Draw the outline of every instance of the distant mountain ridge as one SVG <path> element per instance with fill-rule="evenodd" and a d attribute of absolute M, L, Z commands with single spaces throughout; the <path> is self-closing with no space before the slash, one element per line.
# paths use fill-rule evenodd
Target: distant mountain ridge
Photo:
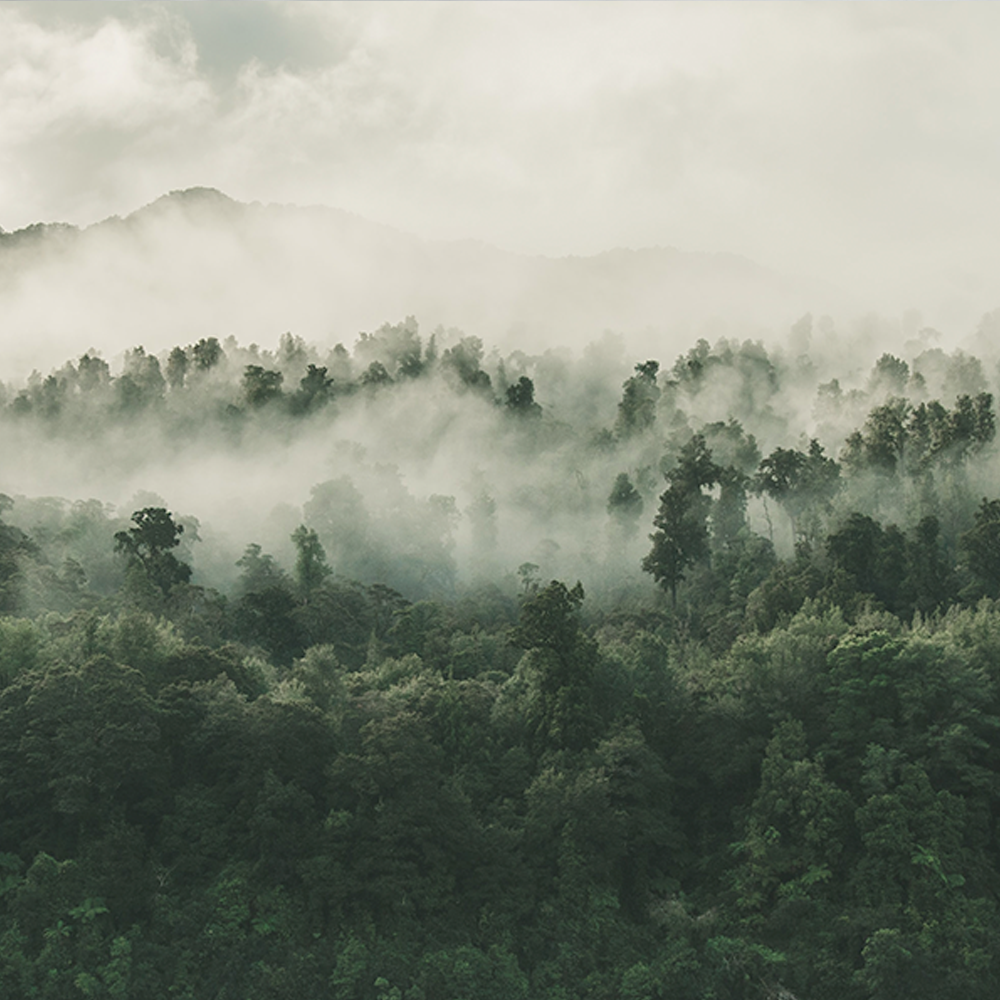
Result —
<path fill-rule="evenodd" d="M 315 342 L 353 341 L 359 332 L 414 314 L 425 329 L 441 324 L 525 349 L 538 345 L 581 345 L 608 331 L 689 338 L 705 329 L 741 336 L 766 327 L 784 329 L 805 311 L 829 311 L 841 293 L 819 281 L 782 275 L 736 254 L 691 252 L 669 247 L 611 250 L 591 256 L 544 257 L 512 253 L 478 241 L 429 241 L 338 209 L 239 202 L 215 189 L 201 187 L 170 192 L 124 217 L 112 217 L 83 228 L 47 222 L 0 234 L 0 323 L 38 347 L 55 342 L 117 350 L 139 343 L 154 351 L 195 336 L 235 334 L 240 341 L 272 342 L 287 329 Z"/>

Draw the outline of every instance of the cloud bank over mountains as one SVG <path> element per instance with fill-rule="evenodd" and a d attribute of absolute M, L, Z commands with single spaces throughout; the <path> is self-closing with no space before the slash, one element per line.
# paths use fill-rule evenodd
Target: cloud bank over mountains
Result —
<path fill-rule="evenodd" d="M 473 241 L 428 241 L 333 209 L 242 204 L 215 190 L 200 188 L 170 194 L 122 219 L 112 218 L 81 230 L 67 226 L 37 226 L 0 236 L 0 321 L 11 334 L 0 356 L 8 375 L 56 365 L 95 346 L 109 356 L 140 344 L 155 353 L 186 339 L 214 336 L 272 345 L 286 330 L 317 344 L 352 343 L 359 333 L 415 314 L 425 329 L 457 327 L 507 349 L 536 349 L 554 345 L 582 347 L 610 329 L 628 336 L 638 349 L 679 349 L 698 335 L 749 337 L 777 327 L 785 329 L 806 310 L 828 311 L 846 300 L 832 285 L 785 276 L 733 254 L 691 253 L 668 247 L 612 251 L 588 257 L 553 258 L 515 254 Z"/>
<path fill-rule="evenodd" d="M 993 138 L 1000 88 L 995 72 L 1000 11 L 992 5 L 802 5 L 548 3 L 384 4 L 0 2 L 0 226 L 11 231 L 42 220 L 88 225 L 181 188 L 211 185 L 242 201 L 329 205 L 432 239 L 478 239 L 518 253 L 590 256 L 617 247 L 675 246 L 693 252 L 732 251 L 783 273 L 806 272 L 851 289 L 871 308 L 895 315 L 916 306 L 932 325 L 966 328 L 998 301 L 999 149 Z"/>

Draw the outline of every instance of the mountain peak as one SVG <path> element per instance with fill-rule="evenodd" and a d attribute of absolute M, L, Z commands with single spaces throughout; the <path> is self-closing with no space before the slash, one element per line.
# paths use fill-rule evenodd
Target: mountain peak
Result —
<path fill-rule="evenodd" d="M 199 204 L 222 204 L 233 205 L 238 204 L 235 200 L 216 188 L 201 186 L 197 186 L 189 188 L 172 190 L 152 203 L 170 202 L 189 205 Z"/>
<path fill-rule="evenodd" d="M 246 208 L 244 204 L 235 200 L 218 189 L 202 186 L 173 190 L 131 213 L 125 218 L 132 219 L 158 215 L 165 212 L 176 211 L 197 215 L 233 215 Z"/>

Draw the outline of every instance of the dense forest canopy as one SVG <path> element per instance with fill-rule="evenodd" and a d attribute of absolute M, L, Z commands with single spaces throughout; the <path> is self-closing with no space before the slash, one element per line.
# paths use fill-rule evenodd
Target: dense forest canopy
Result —
<path fill-rule="evenodd" d="M 0 991 L 3 996 L 460 998 L 992 998 L 1000 987 L 998 736 L 1000 721 L 1000 471 L 996 439 L 997 358 L 937 347 L 935 330 L 917 331 L 906 352 L 838 359 L 830 319 L 801 318 L 781 348 L 741 339 L 699 340 L 676 357 L 630 357 L 612 334 L 579 352 L 505 353 L 456 328 L 423 332 L 412 316 L 326 350 L 287 333 L 273 350 L 208 336 L 156 354 L 135 346 L 112 366 L 96 349 L 0 392 Z M 1000 311 L 982 318 L 978 341 L 987 346 L 1000 325 Z"/>

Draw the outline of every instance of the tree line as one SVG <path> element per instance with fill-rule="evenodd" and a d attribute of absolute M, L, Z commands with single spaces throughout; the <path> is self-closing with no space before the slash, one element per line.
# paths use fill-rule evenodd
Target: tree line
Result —
<path fill-rule="evenodd" d="M 744 395 L 778 397 L 790 369 L 756 346 L 700 343 L 664 374 L 655 361 L 639 362 L 622 381 L 605 428 L 568 426 L 517 377 L 499 398 L 480 358 L 462 385 L 510 423 L 520 452 L 556 455 L 573 438 L 607 475 L 594 487 L 610 555 L 582 582 L 551 577 L 530 560 L 464 581 L 447 570 L 454 498 L 413 500 L 438 547 L 376 549 L 356 530 L 365 500 L 343 477 L 318 485 L 289 536 L 286 561 L 248 542 L 224 591 L 198 581 L 202 523 L 154 501 L 126 514 L 98 503 L 0 497 L 0 994 L 19 997 L 502 998 L 801 998 L 994 997 L 998 987 L 997 733 L 1000 723 L 1000 503 L 983 484 L 994 446 L 993 396 L 964 356 L 953 402 L 936 401 L 927 385 L 950 370 L 947 357 L 915 381 L 908 363 L 883 355 L 862 392 L 835 405 L 862 418 L 835 449 L 815 438 L 760 447 L 773 416 L 750 413 Z M 281 380 L 263 379 L 247 365 L 238 383 L 281 394 L 242 403 L 248 413 L 292 405 Z M 498 505 L 484 490 L 475 513 L 480 548 L 488 548 Z M 425 350 L 409 355 L 413 372 L 379 361 L 391 380 L 424 378 Z M 163 398 L 191 387 L 178 355 Z M 602 586 L 621 567 L 612 554 L 634 559 L 626 585 Z M 13 397 L 5 420 L 51 419 L 19 405 Z M 829 421 L 836 389 L 816 393 L 818 416 Z M 693 417 L 707 392 L 720 408 L 710 421 Z M 745 393 L 719 398 L 712 386 L 745 384 Z"/>

